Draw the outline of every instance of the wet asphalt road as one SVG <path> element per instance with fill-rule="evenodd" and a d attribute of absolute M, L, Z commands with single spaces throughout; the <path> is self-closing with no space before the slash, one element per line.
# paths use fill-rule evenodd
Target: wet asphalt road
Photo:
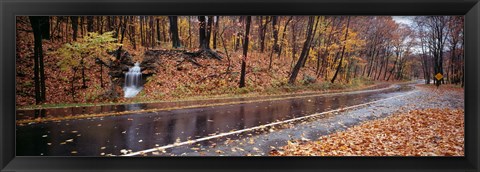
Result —
<path fill-rule="evenodd" d="M 148 113 L 85 119 L 46 122 L 21 126 L 17 126 L 17 156 L 68 156 L 72 155 L 85 156 L 120 155 L 126 150 L 134 152 L 179 142 L 201 138 L 215 134 L 248 128 L 316 113 L 364 103 L 384 98 L 385 94 L 396 92 L 405 92 L 414 88 L 406 85 L 396 86 L 376 90 L 351 92 L 346 94 L 322 95 L 310 95 L 299 98 L 285 98 L 280 100 L 256 102 L 198 108 L 181 109 Z M 223 141 L 220 139 L 209 141 L 198 143 L 208 145 L 215 141 Z M 142 106 L 129 105 L 142 110 Z"/>

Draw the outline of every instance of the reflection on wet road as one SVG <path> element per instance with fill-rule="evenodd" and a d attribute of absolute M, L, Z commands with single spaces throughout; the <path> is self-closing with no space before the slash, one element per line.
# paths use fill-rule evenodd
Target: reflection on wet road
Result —
<path fill-rule="evenodd" d="M 119 155 L 122 150 L 132 150 L 133 152 L 183 141 L 195 139 L 215 134 L 248 128 L 260 125 L 340 108 L 359 104 L 384 98 L 385 93 L 409 91 L 414 87 L 408 86 L 398 86 L 390 89 L 385 89 L 378 91 L 359 92 L 348 94 L 295 98 L 280 100 L 207 107 L 182 109 L 149 113 L 86 119 L 82 119 L 40 123 L 22 126 L 17 126 L 17 156 L 44 155 L 62 156 L 67 155 L 96 156 L 112 154 Z M 130 109 L 142 109 L 142 106 L 131 105 Z"/>

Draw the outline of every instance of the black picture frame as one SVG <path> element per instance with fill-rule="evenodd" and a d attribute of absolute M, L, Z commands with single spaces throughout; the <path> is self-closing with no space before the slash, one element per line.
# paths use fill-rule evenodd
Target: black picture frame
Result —
<path fill-rule="evenodd" d="M 480 4 L 478 0 L 200 0 L 100 0 L 0 0 L 0 40 L 0 142 L 0 171 L 320 171 L 473 171 L 479 171 L 480 153 L 478 148 L 480 136 L 479 131 L 479 81 L 480 33 Z M 465 68 L 466 72 L 465 99 L 465 157 L 15 157 L 15 17 L 19 15 L 465 15 Z"/>

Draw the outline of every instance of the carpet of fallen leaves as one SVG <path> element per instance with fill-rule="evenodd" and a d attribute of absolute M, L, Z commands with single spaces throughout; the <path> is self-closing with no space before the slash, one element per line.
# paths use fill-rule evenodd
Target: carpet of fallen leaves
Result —
<path fill-rule="evenodd" d="M 395 114 L 386 118 L 372 121 L 366 122 L 343 131 L 320 137 L 318 140 L 305 142 L 299 141 L 289 141 L 287 145 L 282 148 L 284 150 L 272 150 L 269 155 L 276 156 L 464 156 L 464 113 L 463 109 L 425 109 L 421 110 L 412 110 L 406 113 Z"/>

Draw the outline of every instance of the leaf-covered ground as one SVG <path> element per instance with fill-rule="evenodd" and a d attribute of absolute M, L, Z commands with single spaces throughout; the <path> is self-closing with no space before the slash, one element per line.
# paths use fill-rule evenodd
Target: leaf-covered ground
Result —
<path fill-rule="evenodd" d="M 301 141 L 289 141 L 287 145 L 278 150 L 272 150 L 269 155 L 280 156 L 464 156 L 464 112 L 463 108 L 452 109 L 439 107 L 423 109 L 421 107 L 422 103 L 418 103 L 419 109 L 395 114 L 386 118 L 366 122 L 343 131 L 323 136 L 314 141 L 303 142 Z M 444 86 L 439 89 L 429 86 L 421 86 L 419 89 L 430 94 L 430 96 L 423 97 L 427 102 L 436 100 L 440 103 L 447 103 L 463 96 L 463 89 L 450 86 Z M 440 98 L 449 98 L 448 100 Z"/>
<path fill-rule="evenodd" d="M 397 114 L 387 118 L 368 122 L 355 126 L 344 131 L 321 137 L 315 141 L 301 143 L 295 142 L 288 142 L 288 145 L 284 146 L 282 151 L 272 151 L 270 155 L 293 156 L 464 156 L 464 111 L 461 109 L 426 109 L 424 110 L 414 110 L 401 114 Z"/>

